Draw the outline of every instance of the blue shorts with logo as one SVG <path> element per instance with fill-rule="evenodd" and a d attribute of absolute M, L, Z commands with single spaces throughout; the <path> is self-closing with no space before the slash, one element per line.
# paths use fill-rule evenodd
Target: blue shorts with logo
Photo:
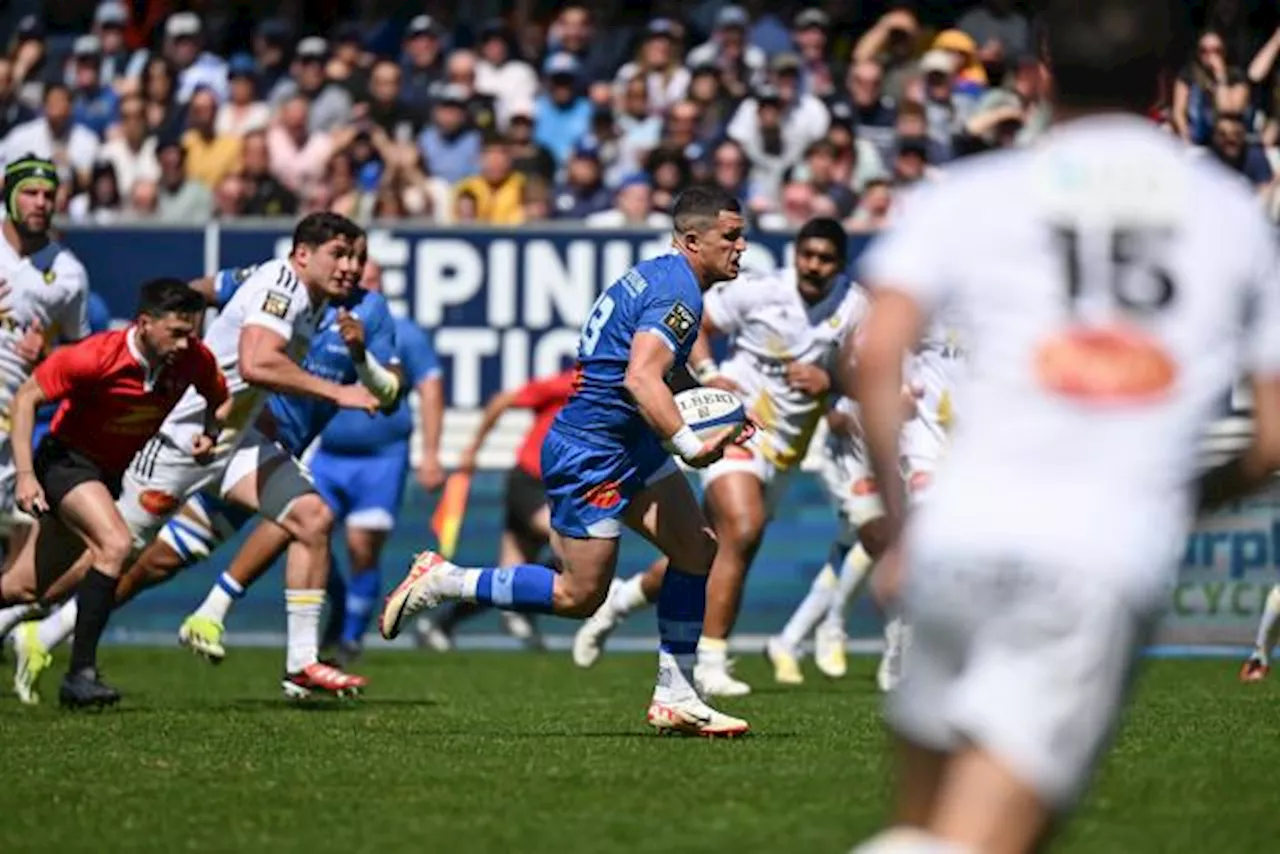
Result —
<path fill-rule="evenodd" d="M 387 531 L 394 528 L 402 500 L 409 466 L 409 448 L 406 442 L 390 446 L 375 455 L 344 455 L 318 450 L 309 463 L 317 490 L 333 511 L 338 520 L 345 520 L 348 527 Z"/>
<path fill-rule="evenodd" d="M 624 514 L 635 496 L 646 487 L 678 471 L 672 458 L 654 436 L 630 447 L 590 439 L 556 425 L 546 434 L 541 453 L 542 478 L 551 514 L 551 527 L 563 536 L 581 539 L 590 538 L 613 539 L 621 536 Z"/>

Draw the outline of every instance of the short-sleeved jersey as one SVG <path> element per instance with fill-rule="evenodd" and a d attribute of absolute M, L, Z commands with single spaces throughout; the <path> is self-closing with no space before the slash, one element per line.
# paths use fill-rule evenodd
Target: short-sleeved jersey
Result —
<path fill-rule="evenodd" d="M 786 381 L 787 364 L 794 362 L 814 364 L 830 371 L 845 338 L 865 314 L 867 300 L 860 287 L 841 275 L 824 298 L 811 305 L 801 297 L 794 268 L 767 275 L 745 275 L 707 291 L 703 307 L 708 320 L 720 331 L 731 336 L 730 353 L 720 370 L 743 389 L 749 413 L 760 427 L 758 447 L 777 467 L 787 468 L 802 459 L 825 410 L 825 396 L 815 397 L 791 388 Z"/>
<path fill-rule="evenodd" d="M 154 435 L 182 395 L 188 391 L 216 401 L 224 400 L 228 390 L 214 355 L 199 341 L 195 341 L 169 364 L 149 365 L 135 339 L 135 327 L 95 334 L 84 340 L 58 349 L 35 369 L 34 378 L 48 399 L 61 402 L 49 429 L 53 436 L 96 462 L 108 474 L 121 475 L 139 450 Z"/>
<path fill-rule="evenodd" d="M 229 391 L 235 401 L 219 442 L 223 447 L 237 444 L 245 429 L 254 423 L 266 402 L 269 392 L 246 383 L 239 373 L 238 354 L 241 333 L 247 326 L 260 326 L 286 339 L 289 355 L 300 363 L 305 356 L 327 306 L 324 302 L 314 306 L 306 287 L 286 260 L 271 260 L 253 269 L 206 330 L 203 341 L 214 354 L 226 378 Z M 183 448 L 203 425 L 205 406 L 203 399 L 193 391 L 187 391 L 160 431 Z"/>
<path fill-rule="evenodd" d="M 685 364 L 698 333 L 702 314 L 702 291 L 690 264 L 679 254 L 669 254 L 641 262 L 604 290 L 596 301 L 582 329 L 577 357 L 577 389 L 556 419 L 555 426 L 584 441 L 611 446 L 627 446 L 653 434 L 623 386 L 632 343 L 637 334 L 650 333 L 658 336 L 674 353 L 676 366 Z"/>
<path fill-rule="evenodd" d="M 395 359 L 401 365 L 404 375 L 402 392 L 394 410 L 371 417 L 361 411 L 349 410 L 338 412 L 321 434 L 321 448 L 327 452 L 356 456 L 375 456 L 382 453 L 404 454 L 404 445 L 412 437 L 414 425 L 409 393 L 425 380 L 441 375 L 439 361 L 427 332 L 408 318 L 394 318 Z"/>
<path fill-rule="evenodd" d="M 14 346 L 38 320 L 51 344 L 80 340 L 90 334 L 87 309 L 89 283 L 85 268 L 72 252 L 54 241 L 30 256 L 20 256 L 7 240 L 0 239 L 0 278 L 10 291 L 8 297 L 0 303 L 0 394 L 5 402 L 31 374 L 32 366 L 17 355 Z"/>
<path fill-rule="evenodd" d="M 516 463 L 518 467 L 535 478 L 541 478 L 541 448 L 546 435 L 560 410 L 566 404 L 574 389 L 575 372 L 570 369 L 552 377 L 532 380 L 516 391 L 512 400 L 513 407 L 531 410 L 534 416 L 534 422 L 526 434 L 517 452 Z"/>
<path fill-rule="evenodd" d="M 1190 517 L 1200 438 L 1224 393 L 1242 369 L 1272 374 L 1280 371 L 1280 282 L 1277 278 L 1275 234 L 1238 178 L 1205 159 L 1189 159 L 1178 142 L 1139 119 L 1112 117 L 1075 121 L 1056 129 L 1035 149 L 984 156 L 956 166 L 946 182 L 924 189 L 864 259 L 865 282 L 906 292 L 932 316 L 955 311 L 965 335 L 967 374 L 958 391 L 964 415 L 955 422 L 948 456 L 914 521 L 914 537 L 954 554 L 1001 554 L 1030 566 L 1102 574 L 1147 595 L 1173 577 Z"/>
<path fill-rule="evenodd" d="M 301 367 L 309 372 L 336 383 L 351 384 L 358 380 L 354 364 L 336 326 L 338 310 L 344 308 L 364 324 L 366 350 L 385 366 L 396 361 L 397 341 L 395 322 L 385 298 L 380 294 L 356 286 L 346 300 L 328 306 Z M 268 407 L 277 427 L 276 438 L 291 453 L 300 456 L 325 429 L 340 410 L 335 404 L 315 398 L 272 393 L 268 400 Z M 216 308 L 222 310 L 257 267 L 221 269 L 214 277 Z M 371 419 L 365 413 L 355 413 L 368 425 Z"/>

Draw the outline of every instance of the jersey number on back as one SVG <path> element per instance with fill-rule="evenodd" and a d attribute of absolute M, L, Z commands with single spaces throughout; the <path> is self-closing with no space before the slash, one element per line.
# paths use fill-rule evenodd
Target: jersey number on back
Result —
<path fill-rule="evenodd" d="M 1176 290 L 1175 284 L 1167 270 L 1149 258 L 1150 245 L 1162 241 L 1166 236 L 1156 231 L 1133 229 L 1116 229 L 1108 234 L 1110 277 L 1109 287 L 1115 299 L 1124 310 L 1137 314 L 1152 314 L 1165 308 L 1174 301 Z M 1071 227 L 1056 228 L 1054 234 L 1063 260 L 1070 307 L 1074 314 L 1084 291 L 1079 231 Z"/>
<path fill-rule="evenodd" d="M 593 354 L 598 344 L 600 336 L 615 307 L 615 302 L 607 292 L 600 295 L 593 307 L 581 333 L 581 351 L 583 356 L 589 356 Z"/>

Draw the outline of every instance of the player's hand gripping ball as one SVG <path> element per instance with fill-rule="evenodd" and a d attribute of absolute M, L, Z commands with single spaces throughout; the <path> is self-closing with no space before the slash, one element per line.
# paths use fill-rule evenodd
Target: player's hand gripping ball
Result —
<path fill-rule="evenodd" d="M 675 395 L 675 401 L 685 422 L 701 440 L 707 441 L 721 435 L 726 428 L 733 428 L 729 441 L 737 441 L 744 438 L 744 433 L 751 428 L 742 401 L 735 395 L 727 391 L 708 387 L 699 387 L 686 390 Z"/>

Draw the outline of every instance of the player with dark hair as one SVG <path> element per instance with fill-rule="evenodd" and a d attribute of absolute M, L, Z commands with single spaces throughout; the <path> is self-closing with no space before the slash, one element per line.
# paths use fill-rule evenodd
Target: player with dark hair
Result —
<path fill-rule="evenodd" d="M 738 431 L 730 426 L 704 442 L 682 419 L 666 380 L 675 368 L 686 364 L 701 322 L 703 292 L 717 282 L 736 278 L 745 246 L 745 225 L 739 201 L 718 188 L 693 187 L 683 192 L 674 204 L 674 252 L 636 265 L 600 294 L 583 328 L 579 344 L 576 389 L 550 429 L 542 448 L 542 476 L 551 510 L 552 546 L 562 565 L 560 574 L 541 564 L 479 569 L 460 568 L 428 550 L 417 557 L 405 579 L 388 598 L 380 622 L 384 637 L 396 637 L 410 616 L 445 601 L 469 601 L 517 611 L 586 618 L 604 601 L 615 568 L 623 525 L 633 528 L 671 558 L 658 603 L 660 642 L 658 679 L 648 713 L 649 723 L 661 732 L 732 736 L 748 732 L 748 723 L 713 710 L 701 698 L 693 684 L 693 657 L 706 603 L 706 575 L 715 556 L 716 542 L 688 483 L 666 449 L 671 447 L 690 465 L 700 469 L 720 459 Z"/>
<path fill-rule="evenodd" d="M 825 410 L 834 361 L 846 336 L 863 314 L 867 302 L 860 288 L 846 275 L 848 238 L 840 223 L 827 217 L 807 221 L 797 235 L 793 267 L 767 275 L 745 275 L 706 292 L 700 333 L 691 353 L 698 381 L 740 395 L 757 430 L 753 443 L 729 447 L 722 459 L 702 470 L 705 510 L 714 527 L 719 545 L 708 583 L 706 623 L 697 647 L 696 686 L 706 696 L 740 696 L 750 693 L 750 685 L 732 676 L 727 657 L 728 638 L 738 615 L 747 574 L 768 524 L 795 467 L 802 461 Z M 668 562 L 660 558 L 643 574 L 614 585 L 604 605 L 576 634 L 573 652 L 577 665 L 589 668 L 600 654 L 602 643 L 628 612 L 657 598 Z M 722 336 L 732 338 L 729 357 L 719 366 L 712 357 L 710 340 Z M 775 657 L 798 653 L 778 647 Z"/>
<path fill-rule="evenodd" d="M 112 608 L 114 587 L 128 559 L 133 538 L 116 504 L 125 470 L 136 452 L 155 435 L 172 409 L 190 389 L 206 403 L 202 429 L 191 437 L 190 454 L 197 461 L 208 461 L 229 407 L 228 387 L 215 357 L 198 338 L 204 303 L 180 280 L 160 279 L 143 285 L 137 319 L 129 328 L 99 334 L 59 350 L 42 363 L 18 391 L 13 404 L 13 453 L 17 472 L 16 503 L 38 519 L 37 530 L 0 583 L 0 594 L 6 602 L 41 596 L 88 548 L 90 567 L 79 585 L 80 608 L 69 670 L 59 695 L 67 706 L 114 703 L 119 693 L 98 679 L 96 649 Z M 62 401 L 50 430 L 33 456 L 31 444 L 37 406 L 47 401 Z"/>
<path fill-rule="evenodd" d="M 857 338 L 854 385 L 871 462 L 895 542 L 878 571 L 897 584 L 900 613 L 913 635 L 886 712 L 897 739 L 898 782 L 891 830 L 854 850 L 862 854 L 1038 852 L 1081 796 L 1116 727 L 1140 654 L 1169 600 L 1194 516 L 1263 488 L 1280 465 L 1280 260 L 1273 228 L 1240 178 L 1209 159 L 1189 158 L 1182 143 L 1145 117 L 1174 58 L 1175 6 L 1168 0 L 1049 0 L 1044 17 L 1046 65 L 1054 77 L 1054 125 L 1036 147 L 988 155 L 954 166 L 946 181 L 920 189 L 868 251 L 862 270 L 873 304 Z M 901 393 L 904 358 L 939 318 L 956 317 L 968 344 L 966 373 L 957 387 L 945 461 L 914 505 L 901 538 L 908 488 L 901 467 L 904 445 Z M 1241 455 L 1202 473 L 1200 439 L 1218 413 L 1223 393 L 1247 373 L 1256 409 L 1253 441 Z"/>

